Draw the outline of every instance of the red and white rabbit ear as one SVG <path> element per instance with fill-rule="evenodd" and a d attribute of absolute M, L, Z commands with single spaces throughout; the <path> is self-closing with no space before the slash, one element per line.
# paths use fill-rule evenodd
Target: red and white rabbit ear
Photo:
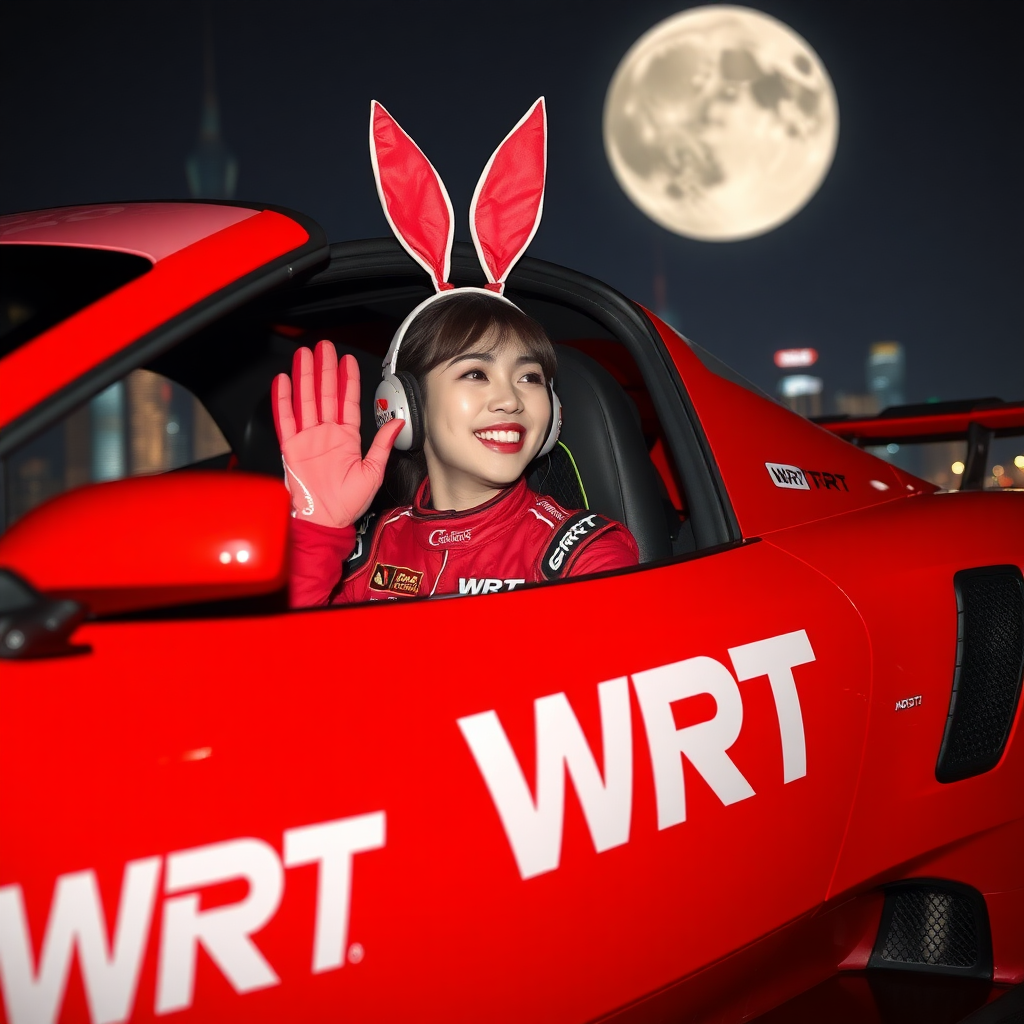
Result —
<path fill-rule="evenodd" d="M 497 148 L 486 165 L 474 192 L 470 210 L 471 233 L 478 257 L 487 277 L 491 289 L 500 293 L 511 269 L 523 254 L 536 233 L 542 214 L 546 167 L 547 124 L 544 97 L 540 97 Z"/>
<path fill-rule="evenodd" d="M 416 144 L 380 103 L 374 100 L 371 104 L 370 125 L 370 153 L 378 194 L 389 225 L 401 244 L 429 274 L 437 291 L 451 289 L 448 281 L 454 230 L 454 219 L 451 200 L 439 175 Z"/>

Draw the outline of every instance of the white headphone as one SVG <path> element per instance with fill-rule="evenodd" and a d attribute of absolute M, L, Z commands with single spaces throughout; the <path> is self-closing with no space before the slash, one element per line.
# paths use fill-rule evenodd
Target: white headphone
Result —
<path fill-rule="evenodd" d="M 428 306 L 450 294 L 483 294 L 517 308 L 503 293 L 507 275 L 530 243 L 540 223 L 546 167 L 546 111 L 543 96 L 536 101 L 490 157 L 477 184 L 470 207 L 471 232 L 477 254 L 488 281 L 486 288 L 466 287 L 456 289 L 448 282 L 454 227 L 452 204 L 441 178 L 414 141 L 376 100 L 371 102 L 370 153 L 378 194 L 389 225 L 403 247 L 430 276 L 436 292 L 417 306 L 402 322 L 392 341 L 382 367 L 382 379 L 374 395 L 374 414 L 378 428 L 392 418 L 406 421 L 393 446 L 404 451 L 420 449 L 424 436 L 422 395 L 418 380 L 408 372 L 397 370 L 398 352 L 411 322 Z M 552 413 L 545 439 L 537 455 L 547 454 L 556 446 L 562 422 L 561 404 L 550 380 L 548 384 Z"/>

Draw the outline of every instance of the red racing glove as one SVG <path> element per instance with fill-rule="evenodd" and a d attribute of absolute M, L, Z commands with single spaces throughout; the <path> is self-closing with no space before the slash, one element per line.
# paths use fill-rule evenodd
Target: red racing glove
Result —
<path fill-rule="evenodd" d="M 359 390 L 360 382 L 358 365 L 353 355 L 346 355 L 339 366 L 334 344 L 326 340 L 318 342 L 314 353 L 304 347 L 295 352 L 291 377 L 282 373 L 273 380 L 272 393 L 275 426 L 282 453 L 286 485 L 292 497 L 293 514 L 320 525 L 337 528 L 349 527 L 366 512 L 382 482 L 387 459 L 404 420 L 390 420 L 377 433 L 364 460 L 361 455 Z"/>

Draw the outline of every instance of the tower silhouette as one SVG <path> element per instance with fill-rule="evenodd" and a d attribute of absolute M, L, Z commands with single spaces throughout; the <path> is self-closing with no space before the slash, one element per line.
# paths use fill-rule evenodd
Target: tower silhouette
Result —
<path fill-rule="evenodd" d="M 655 270 L 653 280 L 654 311 L 658 317 L 677 330 L 680 330 L 679 323 L 679 318 L 675 310 L 669 305 L 666 273 L 665 273 L 662 247 L 659 239 L 654 245 L 654 266 Z"/>
<path fill-rule="evenodd" d="M 204 92 L 199 135 L 195 147 L 186 160 L 185 167 L 190 193 L 194 198 L 213 199 L 232 199 L 237 182 L 238 163 L 221 138 L 220 127 L 219 104 L 216 91 L 214 56 L 213 23 L 210 5 L 205 5 L 204 56 Z"/>

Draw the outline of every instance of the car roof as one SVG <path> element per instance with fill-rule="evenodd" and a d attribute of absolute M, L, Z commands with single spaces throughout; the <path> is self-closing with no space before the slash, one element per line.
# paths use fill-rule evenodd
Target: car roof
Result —
<path fill-rule="evenodd" d="M 144 202 L 68 207 L 0 216 L 0 244 L 54 245 L 119 251 L 145 257 L 155 264 L 170 255 L 226 228 L 255 216 L 260 211 L 242 206 L 195 203 L 168 203 Z"/>

